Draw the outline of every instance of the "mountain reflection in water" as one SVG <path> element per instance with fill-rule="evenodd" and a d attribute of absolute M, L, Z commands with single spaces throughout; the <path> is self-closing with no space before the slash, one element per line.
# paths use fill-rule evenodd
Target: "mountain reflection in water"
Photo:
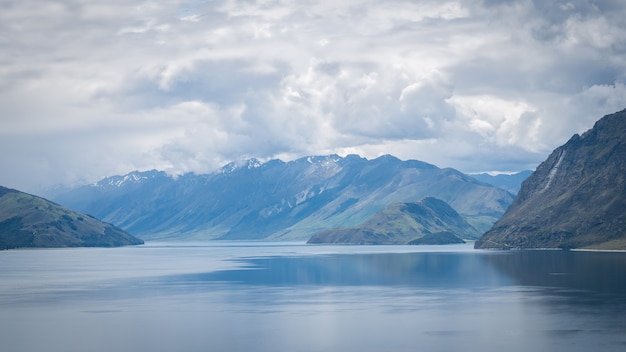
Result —
<path fill-rule="evenodd" d="M 519 286 L 543 288 L 545 293 L 551 292 L 556 295 L 571 299 L 569 303 L 578 305 L 582 304 L 609 305 L 619 308 L 626 305 L 626 253 L 618 252 L 570 251 L 553 250 L 539 251 L 515 251 L 510 253 L 504 252 L 497 255 L 486 255 L 480 257 L 488 264 L 516 282 Z"/>
<path fill-rule="evenodd" d="M 241 268 L 205 273 L 173 276 L 165 279 L 174 283 L 178 281 L 193 282 L 228 282 L 237 284 L 273 286 L 400 286 L 427 289 L 483 288 L 517 285 L 527 287 L 570 290 L 606 295 L 614 299 L 626 297 L 626 253 L 562 251 L 547 251 L 460 252 L 392 253 L 360 254 L 341 254 L 306 256 L 281 256 L 237 259 Z"/>
<path fill-rule="evenodd" d="M 495 287 L 510 284 L 510 280 L 504 276 L 494 272 L 492 268 L 486 264 L 482 257 L 466 253 L 447 253 L 389 253 L 367 254 L 342 254 L 307 256 L 280 256 L 242 259 L 238 262 L 244 266 L 238 269 L 187 275 L 174 276 L 167 279 L 172 282 L 227 282 L 244 285 L 277 286 L 400 286 L 427 289 L 446 289 L 476 287 Z"/>

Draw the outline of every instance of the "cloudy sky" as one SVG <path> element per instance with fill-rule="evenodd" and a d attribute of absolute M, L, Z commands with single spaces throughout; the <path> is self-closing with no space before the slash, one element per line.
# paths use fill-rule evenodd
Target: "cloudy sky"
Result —
<path fill-rule="evenodd" d="M 31 191 L 51 185 L 94 182 L 105 176 L 156 168 L 173 174 L 209 172 L 228 162 L 250 157 L 292 159 L 307 155 L 355 153 L 370 158 L 389 153 L 403 159 L 416 159 L 467 172 L 532 170 L 571 135 L 587 130 L 603 115 L 626 108 L 626 2 L 621 0 L 521 1 L 475 0 L 448 1 L 344 0 L 300 1 L 208 0 L 204 1 L 72 0 L 2 0 L 0 8 L 0 185 Z"/>

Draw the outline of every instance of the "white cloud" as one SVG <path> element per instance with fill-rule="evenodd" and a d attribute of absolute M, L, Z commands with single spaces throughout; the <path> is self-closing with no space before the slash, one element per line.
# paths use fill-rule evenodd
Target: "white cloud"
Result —
<path fill-rule="evenodd" d="M 482 96 L 455 96 L 451 101 L 458 111 L 458 117 L 466 122 L 469 131 L 476 133 L 495 146 L 518 146 L 532 152 L 544 151 L 545 145 L 538 137 L 538 130 L 541 126 L 541 120 L 530 105 L 522 101 L 511 101 L 502 99 L 496 96 L 486 95 Z"/>
<path fill-rule="evenodd" d="M 388 153 L 470 171 L 498 170 L 513 171 L 534 166 L 573 134 L 589 129 L 601 115 L 626 108 L 626 22 L 626 4 L 611 0 L 558 2 L 474 0 L 454 1 L 250 1 L 27 1 L 6 3 L 0 17 L 0 161 L 5 167 L 0 184 L 28 189 L 52 183 L 94 181 L 103 176 L 139 169 L 160 168 L 172 173 L 205 172 L 244 155 L 265 158 L 281 156 L 293 158 L 309 154 L 357 152 L 370 157 Z"/>

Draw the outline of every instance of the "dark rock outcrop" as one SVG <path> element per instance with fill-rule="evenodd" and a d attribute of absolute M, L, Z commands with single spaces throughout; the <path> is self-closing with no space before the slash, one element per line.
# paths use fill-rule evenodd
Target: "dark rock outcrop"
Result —
<path fill-rule="evenodd" d="M 614 114 L 608 115 L 597 121 L 593 128 L 580 136 L 575 134 L 565 145 L 555 149 L 552 153 L 523 184 L 512 204 L 499 221 L 476 242 L 475 248 L 577 248 L 626 249 L 626 110 Z"/>

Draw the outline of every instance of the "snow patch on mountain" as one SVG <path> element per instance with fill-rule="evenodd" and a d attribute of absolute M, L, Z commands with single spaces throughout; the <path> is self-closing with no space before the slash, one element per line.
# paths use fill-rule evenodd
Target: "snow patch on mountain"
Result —
<path fill-rule="evenodd" d="M 165 175 L 163 172 L 155 170 L 152 170 L 143 172 L 138 171 L 134 171 L 126 175 L 120 176 L 113 176 L 105 178 L 93 185 L 94 186 L 100 188 L 110 188 L 108 187 L 120 188 L 132 184 L 139 184 L 151 179 L 153 179 L 161 175 Z"/>
<path fill-rule="evenodd" d="M 312 198 L 321 193 L 319 187 L 310 187 L 298 193 L 295 197 L 295 205 L 297 206 L 311 198 Z M 317 189 L 317 193 L 315 188 L 319 188 Z"/>
<path fill-rule="evenodd" d="M 265 163 L 255 158 L 254 158 L 244 160 L 232 162 L 227 164 L 218 170 L 217 173 L 226 174 L 232 173 L 239 170 L 254 169 L 260 167 Z"/>
<path fill-rule="evenodd" d="M 306 161 L 311 164 L 319 164 L 325 166 L 329 166 L 338 162 L 343 158 L 336 154 L 330 154 L 332 155 L 318 156 L 312 156 L 306 157 Z"/>

